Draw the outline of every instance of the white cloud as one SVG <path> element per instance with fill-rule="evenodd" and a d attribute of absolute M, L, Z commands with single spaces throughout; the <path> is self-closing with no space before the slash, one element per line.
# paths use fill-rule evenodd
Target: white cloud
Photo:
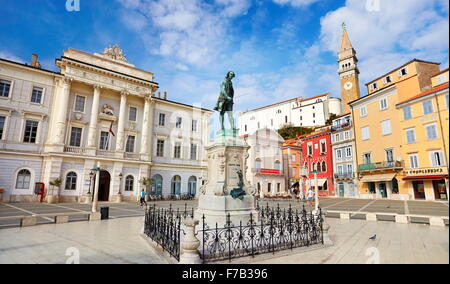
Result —
<path fill-rule="evenodd" d="M 344 21 L 347 25 L 350 38 L 360 60 L 361 80 L 364 83 L 395 68 L 414 58 L 426 60 L 448 62 L 449 25 L 448 14 L 448 6 L 440 5 L 441 0 L 424 1 L 420 0 L 399 0 L 395 1 L 385 0 L 380 0 L 380 11 L 367 11 L 365 1 L 355 0 L 347 0 L 345 6 L 329 13 L 321 19 L 321 34 L 319 43 L 322 51 L 337 52 L 340 44 L 342 31 L 340 27 Z"/>
<path fill-rule="evenodd" d="M 153 54 L 172 57 L 181 61 L 183 65 L 205 66 L 215 60 L 226 47 L 227 39 L 227 32 L 232 18 L 246 14 L 251 4 L 250 0 L 215 0 L 216 6 L 200 0 L 117 0 L 125 9 L 122 14 L 132 13 L 141 15 L 141 17 L 125 16 L 121 18 L 127 26 L 140 34 L 148 50 Z M 146 31 L 141 29 L 146 26 Z"/>
<path fill-rule="evenodd" d="M 287 4 L 291 5 L 295 7 L 305 7 L 317 2 L 321 0 L 273 0 L 274 3 L 282 5 L 287 5 Z"/>

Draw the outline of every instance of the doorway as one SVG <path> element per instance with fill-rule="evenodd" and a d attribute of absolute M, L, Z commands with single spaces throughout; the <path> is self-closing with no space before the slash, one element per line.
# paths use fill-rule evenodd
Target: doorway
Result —
<path fill-rule="evenodd" d="M 111 177 L 108 171 L 101 171 L 100 173 L 100 177 L 98 191 L 99 189 L 98 197 L 98 201 L 109 201 L 110 187 Z"/>
<path fill-rule="evenodd" d="M 345 195 L 344 185 L 343 183 L 339 183 L 338 186 L 339 195 L 340 197 L 344 197 Z"/>
<path fill-rule="evenodd" d="M 382 199 L 383 198 L 388 198 L 386 187 L 386 183 L 380 183 L 379 186 L 379 191 Z"/>
<path fill-rule="evenodd" d="M 414 195 L 416 200 L 419 199 L 419 200 L 422 199 L 422 200 L 426 198 L 425 194 L 425 190 L 424 183 L 423 181 L 413 181 L 413 183 Z"/>
<path fill-rule="evenodd" d="M 434 180 L 433 183 L 433 187 L 436 201 L 437 200 L 447 200 L 447 194 L 445 180 Z"/>

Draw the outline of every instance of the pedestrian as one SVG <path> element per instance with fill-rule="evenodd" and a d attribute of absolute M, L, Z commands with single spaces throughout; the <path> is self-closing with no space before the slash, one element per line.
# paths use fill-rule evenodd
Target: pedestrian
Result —
<path fill-rule="evenodd" d="M 304 199 L 304 193 L 303 189 L 301 189 L 299 190 L 300 194 L 299 197 L 302 202 Z"/>
<path fill-rule="evenodd" d="M 144 188 L 141 192 L 140 202 L 140 206 L 143 206 L 144 203 L 147 207 L 147 204 L 145 200 L 145 191 Z"/>
<path fill-rule="evenodd" d="M 310 208 L 311 207 L 313 207 L 312 203 L 313 204 L 314 193 L 312 189 L 310 187 L 307 194 L 307 199 L 309 203 Z"/>

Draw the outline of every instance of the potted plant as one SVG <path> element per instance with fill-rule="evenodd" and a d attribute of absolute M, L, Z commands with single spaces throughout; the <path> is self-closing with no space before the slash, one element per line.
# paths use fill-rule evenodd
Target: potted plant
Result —
<path fill-rule="evenodd" d="M 58 188 L 58 192 L 59 190 L 60 185 L 61 187 L 62 182 L 61 178 L 57 178 L 55 179 L 50 181 L 49 183 L 51 187 L 51 195 L 48 195 L 47 198 L 47 202 L 51 204 L 54 203 L 58 202 L 58 198 L 59 196 L 54 195 L 54 191 L 55 187 Z"/>
<path fill-rule="evenodd" d="M 145 187 L 146 197 L 146 201 L 148 201 L 149 185 L 150 187 L 153 183 L 154 185 L 154 179 L 150 178 L 143 177 L 140 181 L 141 185 Z"/>

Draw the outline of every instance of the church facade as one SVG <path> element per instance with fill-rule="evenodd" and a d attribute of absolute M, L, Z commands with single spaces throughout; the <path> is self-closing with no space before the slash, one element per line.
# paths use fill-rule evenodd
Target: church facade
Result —
<path fill-rule="evenodd" d="M 4 202 L 26 201 L 36 201 L 35 187 L 37 182 L 45 185 L 47 198 L 56 197 L 61 202 L 87 202 L 91 199 L 94 186 L 95 174 L 100 174 L 99 191 L 99 201 L 109 201 L 136 200 L 142 190 L 163 195 L 197 194 L 203 180 L 207 179 L 203 144 L 209 140 L 209 121 L 212 111 L 169 100 L 166 94 L 157 93 L 159 86 L 154 80 L 153 73 L 138 69 L 128 61 L 118 45 L 106 49 L 101 53 L 91 54 L 73 49 L 66 50 L 56 63 L 61 72 L 54 72 L 42 69 L 36 59 L 29 65 L 0 59 L 0 188 L 4 189 L 1 197 Z M 60 186 L 50 186 L 54 181 L 60 179 Z M 154 179 L 152 185 L 146 185 L 145 179 Z"/>

